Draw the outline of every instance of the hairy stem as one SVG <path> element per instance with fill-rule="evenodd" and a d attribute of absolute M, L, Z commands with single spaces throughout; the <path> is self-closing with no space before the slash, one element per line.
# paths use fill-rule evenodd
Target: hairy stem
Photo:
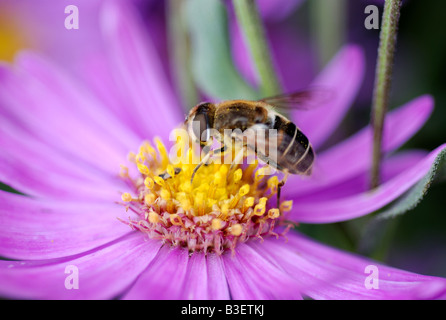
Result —
<path fill-rule="evenodd" d="M 372 107 L 372 125 L 374 129 L 373 140 L 372 166 L 371 171 L 371 188 L 378 187 L 380 180 L 380 172 L 382 153 L 382 139 L 385 116 L 388 106 L 391 86 L 394 56 L 396 46 L 398 23 L 402 0 L 386 0 L 385 3 L 380 36 L 380 42 L 378 52 Z"/>

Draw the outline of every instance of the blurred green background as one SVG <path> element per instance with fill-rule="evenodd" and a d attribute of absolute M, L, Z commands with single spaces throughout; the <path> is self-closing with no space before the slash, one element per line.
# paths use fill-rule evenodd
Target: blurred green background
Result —
<path fill-rule="evenodd" d="M 435 100 L 435 108 L 433 114 L 421 130 L 409 141 L 404 145 L 403 149 L 417 148 L 431 150 L 446 142 L 446 29 L 445 24 L 446 2 L 434 0 L 417 1 L 409 0 L 403 2 L 400 20 L 390 108 L 398 106 L 422 94 L 431 94 Z M 397 267 L 415 272 L 446 277 L 446 183 L 442 180 L 432 185 L 427 194 L 417 207 L 390 221 L 383 241 L 371 256 Z M 374 72 L 379 41 L 379 30 L 366 30 L 363 23 L 365 16 L 364 9 L 367 5 L 380 3 L 378 1 L 346 1 L 344 4 L 348 11 L 345 27 L 347 40 L 358 44 L 365 48 L 367 63 L 366 78 L 354 107 L 343 124 L 352 127 L 369 122 L 371 102 L 373 88 Z M 326 242 L 353 251 L 357 251 L 356 243 L 351 243 L 357 239 L 356 228 L 362 225 L 361 218 L 349 223 L 344 223 L 327 226 L 303 226 L 304 231 Z M 310 0 L 298 12 L 301 19 L 305 10 L 312 10 Z M 384 7 L 378 4 L 381 16 Z M 311 22 L 306 25 L 311 29 Z"/>

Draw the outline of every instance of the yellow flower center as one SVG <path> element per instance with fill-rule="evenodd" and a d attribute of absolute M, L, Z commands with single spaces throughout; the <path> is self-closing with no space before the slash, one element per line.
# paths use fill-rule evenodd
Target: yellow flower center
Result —
<path fill-rule="evenodd" d="M 8 61 L 12 61 L 16 53 L 20 50 L 25 48 L 29 46 L 30 42 L 26 40 L 18 24 L 19 23 L 10 17 L 14 17 L 14 12 L 5 6 L 0 6 L 0 60 Z"/>
<path fill-rule="evenodd" d="M 138 168 L 138 177 L 130 177 L 128 167 L 122 166 L 121 177 L 129 182 L 133 189 L 121 195 L 123 204 L 137 215 L 136 219 L 130 218 L 127 223 L 133 228 L 148 234 L 150 238 L 159 239 L 172 245 L 186 247 L 191 251 L 215 252 L 221 254 L 228 249 L 234 250 L 237 243 L 246 241 L 252 238 L 260 238 L 269 235 L 280 236 L 272 230 L 279 225 L 284 225 L 283 236 L 291 226 L 284 221 L 283 213 L 292 209 L 292 201 L 283 201 L 277 209 L 277 189 L 279 181 L 277 177 L 265 175 L 265 167 L 261 167 L 257 162 L 247 165 L 238 165 L 231 169 L 231 165 L 214 162 L 201 166 L 191 183 L 191 178 L 197 162 L 191 148 L 174 165 L 169 159 L 166 148 L 159 139 L 155 139 L 155 147 L 147 141 L 143 143 L 136 154 L 131 152 L 128 159 Z"/>

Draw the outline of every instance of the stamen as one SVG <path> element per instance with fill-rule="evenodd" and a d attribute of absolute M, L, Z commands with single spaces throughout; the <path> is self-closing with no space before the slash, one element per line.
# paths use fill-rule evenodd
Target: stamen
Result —
<path fill-rule="evenodd" d="M 129 152 L 128 156 L 127 157 L 128 160 L 133 163 L 136 163 L 136 154 L 133 152 Z"/>
<path fill-rule="evenodd" d="M 131 202 L 133 200 L 131 195 L 128 193 L 123 193 L 121 197 L 124 202 Z"/>
<path fill-rule="evenodd" d="M 140 173 L 142 173 L 144 175 L 149 175 L 150 172 L 148 167 L 146 165 L 139 163 L 137 163 L 137 167 Z"/>
<path fill-rule="evenodd" d="M 242 213 L 245 213 L 246 212 L 248 208 L 250 208 L 254 205 L 255 199 L 254 197 L 249 197 L 245 199 L 242 210 Z"/>
<path fill-rule="evenodd" d="M 122 165 L 121 166 L 120 177 L 125 178 L 129 177 L 128 176 L 128 168 L 126 166 Z"/>
<path fill-rule="evenodd" d="M 231 234 L 235 236 L 240 236 L 242 232 L 243 228 L 240 224 L 236 224 L 227 229 L 230 229 Z"/>
<path fill-rule="evenodd" d="M 268 210 L 268 217 L 272 219 L 276 219 L 280 216 L 280 212 L 279 209 L 275 208 Z"/>
<path fill-rule="evenodd" d="M 293 203 L 293 201 L 291 200 L 287 201 L 283 201 L 280 206 L 280 210 L 283 212 L 286 212 L 291 211 Z"/>
<path fill-rule="evenodd" d="M 148 217 L 148 221 L 152 223 L 156 224 L 160 222 L 160 217 L 156 212 L 152 211 L 150 211 Z"/>
<path fill-rule="evenodd" d="M 268 198 L 262 198 L 259 200 L 259 204 L 256 205 L 254 209 L 254 215 L 258 216 L 262 216 L 265 213 L 266 209 L 265 205 L 266 203 L 266 199 Z"/>
<path fill-rule="evenodd" d="M 165 187 L 166 185 L 166 184 L 165 180 L 158 176 L 155 176 L 154 179 L 156 183 L 157 184 L 162 187 Z"/>
<path fill-rule="evenodd" d="M 137 154 L 135 158 L 135 162 L 138 164 L 136 165 L 140 164 L 144 163 L 144 162 L 146 159 L 144 155 L 141 152 Z"/>
<path fill-rule="evenodd" d="M 175 175 L 175 170 L 173 166 L 172 165 L 168 165 L 167 168 L 167 173 L 172 177 L 176 176 Z"/>
<path fill-rule="evenodd" d="M 162 162 L 161 165 L 162 170 L 166 170 L 169 160 L 167 151 L 165 147 L 162 143 L 157 137 L 155 140 L 156 146 L 161 157 Z"/>
<path fill-rule="evenodd" d="M 269 178 L 267 184 L 268 188 L 270 188 L 271 192 L 271 194 L 276 194 L 277 192 L 279 181 L 277 176 L 272 176 L 274 177 Z"/>
<path fill-rule="evenodd" d="M 221 255 L 227 250 L 234 251 L 238 243 L 270 236 L 277 236 L 273 227 L 285 223 L 282 213 L 292 209 L 292 201 L 282 201 L 280 208 L 276 208 L 276 201 L 269 202 L 269 198 L 277 192 L 278 179 L 275 175 L 264 179 L 269 172 L 265 167 L 259 168 L 257 162 L 244 168 L 240 167 L 230 171 L 230 165 L 212 162 L 201 167 L 191 184 L 190 177 L 196 165 L 186 162 L 195 158 L 191 149 L 184 149 L 180 163 L 170 164 L 165 146 L 156 138 L 154 149 L 148 141 L 143 143 L 137 153 L 129 153 L 129 162 L 137 167 L 139 176 L 130 178 L 128 168 L 122 165 L 120 176 L 127 181 L 129 185 L 135 188 L 129 193 L 123 193 L 121 197 L 127 209 L 137 214 L 139 218 L 129 220 L 128 224 L 134 229 L 139 230 L 152 238 L 161 240 L 173 246 L 183 246 L 192 251 L 214 252 Z M 183 139 L 177 139 L 177 144 L 184 144 Z M 131 196 L 136 193 L 138 197 Z"/>
<path fill-rule="evenodd" d="M 242 176 L 242 171 L 240 168 L 238 169 L 234 172 L 233 180 L 234 178 L 234 183 L 238 183 L 241 180 Z"/>
<path fill-rule="evenodd" d="M 152 190 L 154 188 L 155 184 L 154 180 L 149 177 L 146 177 L 144 181 L 144 185 L 149 189 Z"/>
<path fill-rule="evenodd" d="M 216 218 L 212 220 L 211 226 L 213 230 L 219 230 L 223 228 L 223 221 L 220 219 Z"/>
<path fill-rule="evenodd" d="M 171 193 L 166 189 L 161 189 L 160 194 L 161 198 L 165 199 L 166 200 L 170 200 L 171 198 Z"/>
<path fill-rule="evenodd" d="M 153 204 L 154 203 L 155 203 L 156 198 L 155 194 L 151 193 L 148 193 L 144 195 L 144 201 L 147 206 L 149 206 Z"/>
<path fill-rule="evenodd" d="M 241 197 L 246 196 L 244 195 L 248 194 L 250 187 L 248 184 L 246 184 L 241 188 L 240 188 L 239 192 L 233 197 L 229 205 L 229 206 L 231 209 L 237 206 L 238 203 Z M 241 178 L 241 175 L 240 176 Z"/>
<path fill-rule="evenodd" d="M 182 219 L 178 216 L 180 215 L 174 214 L 173 213 L 170 217 L 170 222 L 174 225 L 181 226 L 185 227 L 184 226 Z"/>

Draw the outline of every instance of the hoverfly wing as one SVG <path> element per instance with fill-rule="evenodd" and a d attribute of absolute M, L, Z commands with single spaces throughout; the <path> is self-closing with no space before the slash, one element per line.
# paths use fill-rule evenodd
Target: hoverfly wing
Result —
<path fill-rule="evenodd" d="M 265 163 L 276 169 L 283 170 L 284 168 L 279 165 L 279 159 L 285 151 L 287 147 L 292 143 L 292 138 L 284 132 L 274 129 L 268 128 L 263 125 L 254 125 L 245 132 L 251 132 L 247 137 L 247 145 L 248 149 L 253 150 L 258 158 Z"/>
<path fill-rule="evenodd" d="M 255 143 L 248 143 L 248 147 L 255 152 L 258 158 L 272 167 L 281 171 L 285 170 L 293 174 L 310 175 L 314 159 L 314 153 L 310 143 L 306 137 L 295 124 L 288 122 L 283 126 L 285 130 L 269 129 L 259 126 L 255 133 Z"/>
<path fill-rule="evenodd" d="M 252 153 L 250 157 L 254 156 L 258 159 L 265 164 L 267 164 L 273 168 L 281 170 L 282 168 L 278 165 L 277 161 L 278 157 L 278 149 L 279 147 L 278 142 L 283 138 L 278 136 L 277 130 L 271 130 L 267 127 L 263 125 L 258 124 L 251 127 L 245 131 L 244 142 L 247 147 Z M 251 162 L 253 159 L 248 157 L 248 164 L 250 160 Z"/>
<path fill-rule="evenodd" d="M 319 88 L 312 88 L 305 90 L 297 91 L 292 93 L 279 95 L 265 98 L 258 100 L 266 103 L 271 105 L 277 109 L 282 110 L 288 110 L 292 109 L 303 110 L 310 110 L 321 106 L 334 96 L 331 91 L 327 89 Z"/>

